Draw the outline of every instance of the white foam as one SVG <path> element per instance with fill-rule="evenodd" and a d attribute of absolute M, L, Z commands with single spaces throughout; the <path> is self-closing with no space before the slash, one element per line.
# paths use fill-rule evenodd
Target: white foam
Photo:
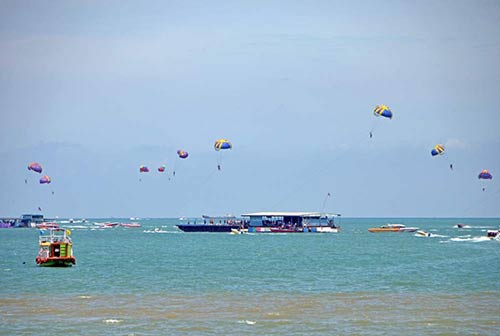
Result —
<path fill-rule="evenodd" d="M 85 295 L 82 295 L 78 296 L 78 298 L 83 299 L 90 299 L 91 297 L 92 296 Z"/>
<path fill-rule="evenodd" d="M 107 319 L 102 321 L 105 323 L 114 324 L 116 323 L 120 323 L 124 321 L 123 320 L 113 319 Z"/>
<path fill-rule="evenodd" d="M 488 237 L 486 237 L 482 236 L 482 237 L 461 238 L 451 238 L 450 241 L 459 242 L 481 242 L 488 241 L 492 240 Z"/>

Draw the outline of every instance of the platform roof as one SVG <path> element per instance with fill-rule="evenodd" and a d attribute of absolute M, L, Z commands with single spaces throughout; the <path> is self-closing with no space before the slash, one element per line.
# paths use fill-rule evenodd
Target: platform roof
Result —
<path fill-rule="evenodd" d="M 332 216 L 336 214 L 329 214 L 317 212 L 254 212 L 256 213 L 251 213 L 243 214 L 240 216 L 249 217 L 318 217 L 326 215 L 330 215 Z"/>

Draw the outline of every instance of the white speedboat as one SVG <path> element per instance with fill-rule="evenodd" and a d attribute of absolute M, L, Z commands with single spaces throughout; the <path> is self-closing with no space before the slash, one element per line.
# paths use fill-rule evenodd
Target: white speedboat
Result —
<path fill-rule="evenodd" d="M 421 230 L 420 230 L 416 232 L 416 235 L 424 237 L 431 237 L 432 234 L 428 232 Z"/>

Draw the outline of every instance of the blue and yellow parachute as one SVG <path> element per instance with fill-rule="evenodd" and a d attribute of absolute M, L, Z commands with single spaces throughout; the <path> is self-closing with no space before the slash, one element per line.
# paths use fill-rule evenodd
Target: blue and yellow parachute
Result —
<path fill-rule="evenodd" d="M 226 139 L 219 139 L 215 141 L 214 147 L 216 151 L 218 151 L 228 149 L 232 149 L 232 145 L 230 141 Z"/>
<path fill-rule="evenodd" d="M 374 115 L 378 117 L 382 116 L 387 118 L 392 119 L 393 115 L 393 114 L 389 107 L 385 105 L 377 105 L 374 110 Z"/>
<path fill-rule="evenodd" d="M 437 144 L 431 151 L 431 155 L 434 156 L 439 155 L 443 155 L 445 151 L 445 149 L 444 145 L 440 144 Z"/>

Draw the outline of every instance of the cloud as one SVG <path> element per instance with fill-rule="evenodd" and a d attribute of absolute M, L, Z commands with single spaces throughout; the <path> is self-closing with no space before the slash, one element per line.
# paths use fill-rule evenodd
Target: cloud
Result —
<path fill-rule="evenodd" d="M 467 143 L 462 140 L 455 138 L 450 138 L 452 139 L 448 139 L 445 144 L 445 147 L 450 148 L 462 149 L 466 149 L 470 148 L 470 144 Z"/>

